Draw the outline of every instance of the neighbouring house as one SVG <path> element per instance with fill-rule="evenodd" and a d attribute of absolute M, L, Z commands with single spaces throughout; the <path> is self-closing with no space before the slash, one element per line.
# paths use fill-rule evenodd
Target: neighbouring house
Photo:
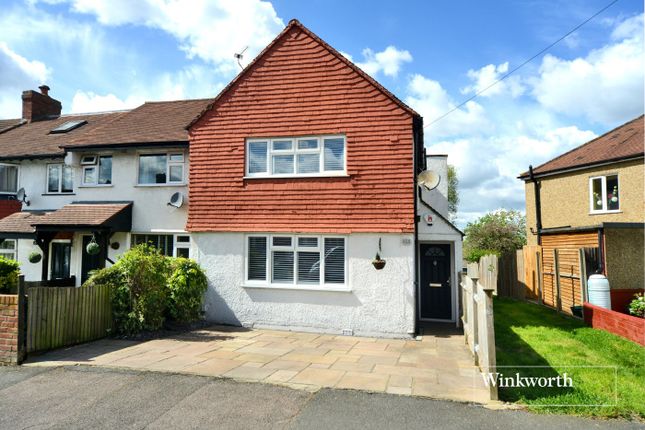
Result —
<path fill-rule="evenodd" d="M 61 115 L 61 104 L 48 95 L 49 87 L 43 86 L 40 92 L 26 90 L 23 94 L 23 118 L 2 121 L 11 124 L 0 131 L 0 208 L 7 208 L 6 213 L 16 212 L 0 219 L 0 255 L 19 260 L 26 281 L 53 281 L 60 284 L 80 284 L 86 280 L 90 271 L 108 265 L 133 244 L 151 241 L 167 255 L 190 255 L 190 237 L 185 230 L 186 206 L 177 207 L 167 204 L 174 193 L 187 197 L 188 167 L 188 134 L 184 127 L 207 106 L 209 100 L 194 100 L 146 103 L 133 110 L 90 114 Z M 90 255 L 84 250 L 92 240 L 100 244 L 100 254 Z M 27 260 L 33 251 L 42 255 L 39 262 L 31 263 Z M 21 202 L 17 199 L 20 189 L 25 196 Z"/>
<path fill-rule="evenodd" d="M 564 278 L 561 290 L 563 309 L 567 311 L 570 306 L 581 304 L 584 292 L 579 280 L 578 248 L 596 249 L 596 263 L 594 268 L 607 276 L 611 288 L 612 308 L 622 311 L 633 295 L 645 285 L 644 272 L 644 225 L 645 221 L 644 174 L 644 118 L 640 116 L 574 149 L 522 174 L 519 179 L 525 180 L 527 228 L 528 245 L 541 245 L 544 265 L 543 287 L 546 292 L 553 289 L 553 250 L 558 248 L 561 258 L 560 273 L 570 273 L 570 277 Z"/>
<path fill-rule="evenodd" d="M 205 299 L 206 319 L 217 323 L 349 334 L 403 337 L 414 335 L 426 320 L 458 323 L 459 303 L 457 292 L 462 233 L 448 220 L 446 156 L 424 154 L 422 118 L 360 69 L 294 19 L 215 99 L 147 103 L 130 111 L 60 116 L 60 104 L 48 96 L 48 88 L 23 94 L 23 119 L 0 122 L 0 185 L 8 212 L 20 210 L 0 220 L 0 247 L 18 259 L 28 280 L 70 279 L 80 286 L 92 269 L 108 265 L 133 244 L 151 242 L 168 255 L 191 256 L 205 269 L 210 283 Z M 432 191 L 417 186 L 416 176 L 427 168 L 442 178 Z M 90 256 L 85 249 L 92 240 L 100 244 L 100 253 Z M 386 264 L 380 271 L 372 264 L 377 252 Z M 43 254 L 41 263 L 27 261 L 33 250 Z"/>

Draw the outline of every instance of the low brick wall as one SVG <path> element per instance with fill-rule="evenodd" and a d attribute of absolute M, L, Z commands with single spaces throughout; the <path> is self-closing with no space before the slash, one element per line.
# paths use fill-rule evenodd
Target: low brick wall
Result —
<path fill-rule="evenodd" d="M 635 294 L 640 293 L 644 293 L 644 289 L 611 289 L 610 292 L 611 302 L 611 306 L 612 310 L 623 313 L 628 314 L 628 309 L 629 305 L 634 298 Z"/>
<path fill-rule="evenodd" d="M 17 364 L 21 361 L 19 357 L 18 336 L 19 331 L 18 304 L 18 295 L 0 295 L 0 364 Z"/>
<path fill-rule="evenodd" d="M 600 307 L 587 303 L 583 303 L 584 319 L 587 324 L 594 328 L 604 330 L 620 336 L 645 346 L 645 319 L 636 317 Z"/>

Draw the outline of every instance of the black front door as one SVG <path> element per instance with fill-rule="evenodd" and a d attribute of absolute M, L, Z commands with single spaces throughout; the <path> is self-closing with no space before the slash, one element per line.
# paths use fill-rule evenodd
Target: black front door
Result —
<path fill-rule="evenodd" d="M 450 245 L 446 244 L 420 244 L 420 287 L 419 291 L 420 309 L 420 319 L 444 319 L 449 320 L 452 318 L 451 311 L 452 308 L 450 275 L 451 271 L 451 262 Z"/>
<path fill-rule="evenodd" d="M 66 279 L 70 277 L 71 246 L 71 243 L 65 242 L 51 242 L 51 254 L 50 258 L 51 262 L 51 266 L 50 279 Z"/>
<path fill-rule="evenodd" d="M 103 267 L 101 264 L 101 259 L 102 251 L 95 255 L 91 255 L 87 253 L 86 248 L 90 242 L 93 237 L 88 235 L 83 237 L 82 254 L 81 282 L 84 283 L 89 277 L 89 272 L 96 269 Z"/>

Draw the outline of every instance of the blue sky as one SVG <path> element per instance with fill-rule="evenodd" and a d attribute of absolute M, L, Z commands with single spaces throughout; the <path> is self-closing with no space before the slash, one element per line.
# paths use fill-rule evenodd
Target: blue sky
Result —
<path fill-rule="evenodd" d="M 423 115 L 427 124 L 529 57 L 608 4 L 610 0 L 530 1 L 393 1 L 277 0 L 272 2 L 255 0 L 2 0 L 0 18 L 0 119 L 20 116 L 20 91 L 46 83 L 52 88 L 51 95 L 62 101 L 64 113 L 96 111 L 130 108 L 148 100 L 212 97 L 240 71 L 232 55 L 249 46 L 243 62 L 248 62 L 294 17 L 360 66 Z M 461 226 L 488 211 L 502 208 L 523 209 L 523 186 L 515 177 L 530 164 L 537 165 L 643 113 L 643 3 L 639 0 L 621 0 L 598 17 L 511 77 L 445 118 L 425 128 L 428 151 L 448 154 L 461 179 L 461 205 L 457 223 Z"/>

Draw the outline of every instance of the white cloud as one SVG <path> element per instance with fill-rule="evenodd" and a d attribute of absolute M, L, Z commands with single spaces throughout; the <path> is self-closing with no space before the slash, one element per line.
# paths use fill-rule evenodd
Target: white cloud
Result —
<path fill-rule="evenodd" d="M 436 81 L 415 73 L 411 79 L 407 88 L 408 96 L 405 101 L 423 116 L 425 123 L 428 127 L 426 133 L 434 139 L 445 136 L 455 136 L 472 133 L 480 133 L 491 129 L 491 125 L 487 119 L 483 107 L 475 101 L 470 101 L 441 120 L 434 124 L 429 123 L 456 107 L 456 103 L 452 100 L 446 90 Z"/>
<path fill-rule="evenodd" d="M 355 64 L 370 75 L 375 76 L 379 73 L 392 77 L 396 77 L 404 63 L 412 61 L 412 55 L 406 50 L 400 50 L 393 46 L 388 46 L 385 50 L 375 53 L 369 48 L 364 49 L 362 53 L 364 61 Z M 351 60 L 352 57 L 342 53 Z"/>
<path fill-rule="evenodd" d="M 94 15 L 101 24 L 114 26 L 125 25 L 139 25 L 162 30 L 174 36 L 180 43 L 180 48 L 186 52 L 188 58 L 198 57 L 217 66 L 220 72 L 227 73 L 235 71 L 238 67 L 233 55 L 248 46 L 245 58 L 250 60 L 266 46 L 284 26 L 284 22 L 279 18 L 270 2 L 255 0 L 238 1 L 222 0 L 196 0 L 188 3 L 180 0 L 143 0 L 134 2 L 130 0 L 72 0 L 72 11 Z"/>
<path fill-rule="evenodd" d="M 537 79 L 532 80 L 533 94 L 544 107 L 553 111 L 572 116 L 583 116 L 594 122 L 612 125 L 627 118 L 634 117 L 643 112 L 643 99 L 645 72 L 645 62 L 643 52 L 643 14 L 623 21 L 616 26 L 612 33 L 612 39 L 616 42 L 592 51 L 585 57 L 566 60 L 550 55 L 544 56 Z"/>
<path fill-rule="evenodd" d="M 474 94 L 486 89 L 481 95 L 483 97 L 489 97 L 507 93 L 514 98 L 523 94 L 525 90 L 524 86 L 520 82 L 519 76 L 511 76 L 493 85 L 499 79 L 508 72 L 510 63 L 506 62 L 496 66 L 492 64 L 487 65 L 477 70 L 472 69 L 467 72 L 467 76 L 474 83 L 461 89 L 461 94 Z"/>
<path fill-rule="evenodd" d="M 21 92 L 26 89 L 34 88 L 46 82 L 50 76 L 51 72 L 43 62 L 35 60 L 30 60 L 14 51 L 4 42 L 0 42 L 0 69 L 2 78 L 0 80 L 0 118 L 15 118 L 21 115 L 22 110 Z"/>
<path fill-rule="evenodd" d="M 72 98 L 71 113 L 80 113 L 99 112 L 119 110 L 130 109 L 142 104 L 145 100 L 135 96 L 130 96 L 124 100 L 122 100 L 113 94 L 100 95 L 92 92 L 77 91 Z"/>

